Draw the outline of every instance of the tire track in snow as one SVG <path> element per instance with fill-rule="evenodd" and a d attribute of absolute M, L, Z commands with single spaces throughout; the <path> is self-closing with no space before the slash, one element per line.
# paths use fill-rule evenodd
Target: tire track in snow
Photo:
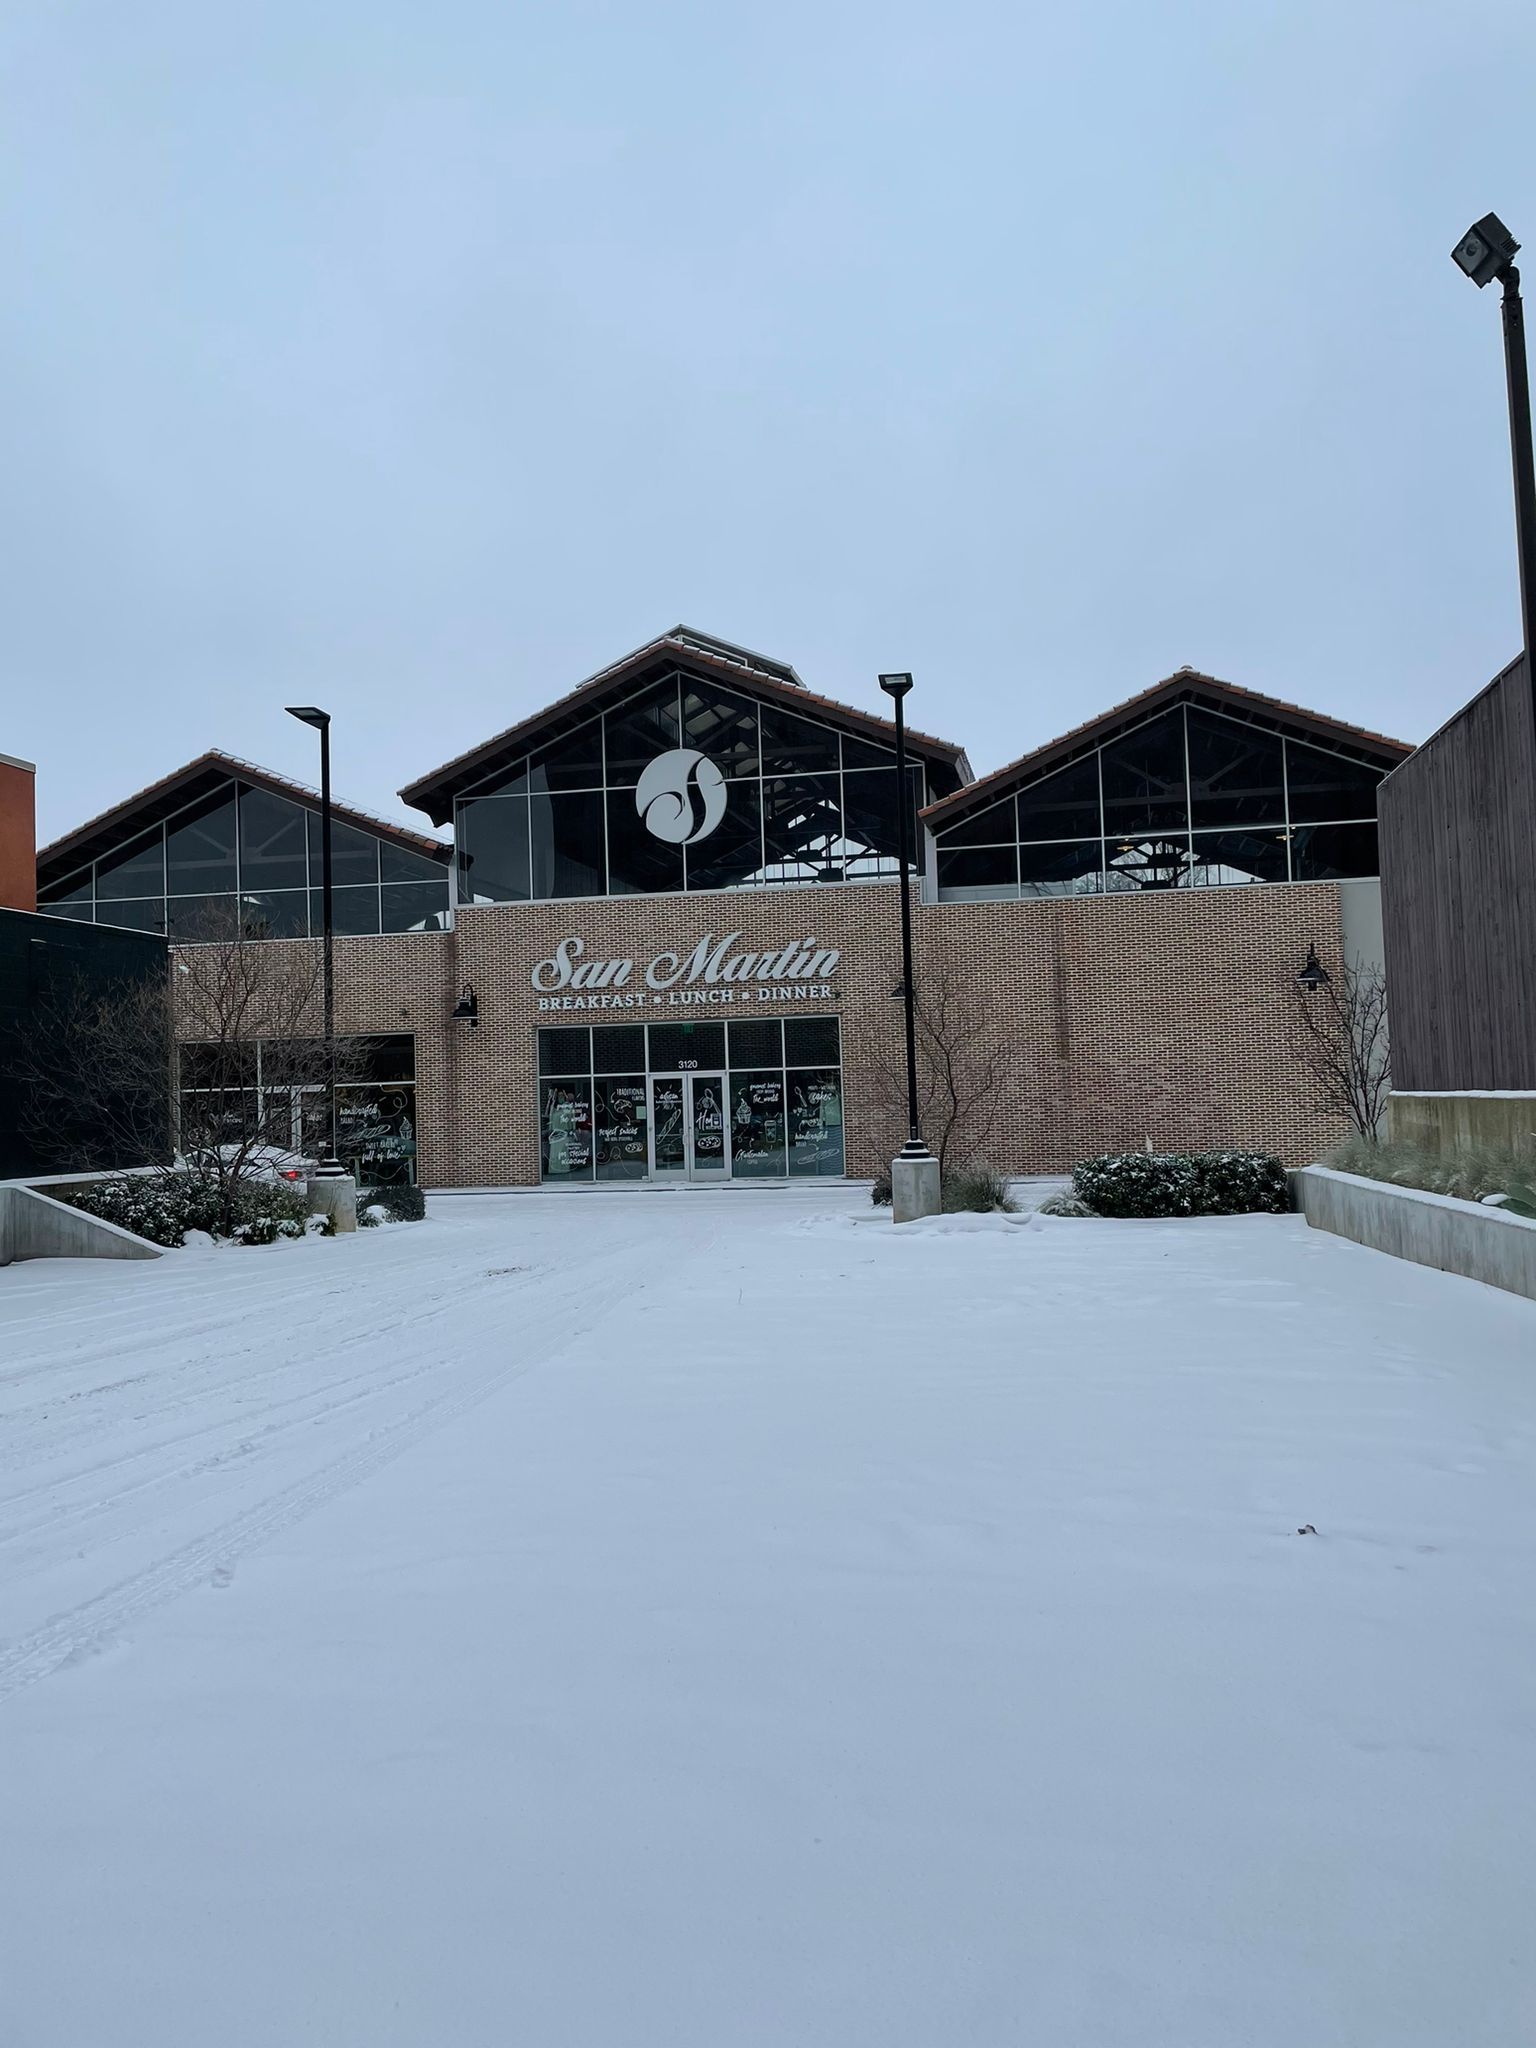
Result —
<path fill-rule="evenodd" d="M 622 1303 L 630 1303 L 644 1276 L 631 1273 L 627 1269 L 586 1285 L 575 1305 L 562 1300 L 519 1326 L 521 1356 L 437 1396 L 304 1477 L 0 1650 L 0 1701 L 103 1646 L 127 1626 L 199 1585 L 220 1567 L 230 1567 L 244 1554 L 327 1504 L 538 1365 L 548 1362 Z M 556 1339 L 547 1349 L 538 1342 L 545 1335 Z"/>

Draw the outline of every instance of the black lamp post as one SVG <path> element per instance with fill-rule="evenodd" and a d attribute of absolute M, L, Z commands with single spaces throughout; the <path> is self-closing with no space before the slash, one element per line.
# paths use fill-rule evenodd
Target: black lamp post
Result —
<path fill-rule="evenodd" d="M 323 960 L 323 1022 L 326 1087 L 326 1151 L 318 1166 L 316 1175 L 330 1178 L 345 1175 L 337 1155 L 336 1069 L 334 1021 L 332 833 L 332 816 L 330 774 L 330 713 L 315 707 L 287 707 L 289 714 L 320 733 Z"/>
<path fill-rule="evenodd" d="M 915 1024 L 915 1001 L 908 874 L 911 857 L 909 803 L 903 701 L 914 683 L 910 672 L 880 674 L 879 686 L 894 701 L 899 804 L 899 838 L 902 959 L 902 994 L 904 999 L 909 1135 L 901 1153 L 902 1158 L 927 1158 L 931 1156 L 920 1135 Z"/>
<path fill-rule="evenodd" d="M 1521 245 L 1495 214 L 1486 215 L 1469 230 L 1452 252 L 1455 263 L 1480 289 L 1496 278 L 1502 285 L 1502 309 L 1521 593 L 1522 629 L 1528 686 L 1536 706 L 1536 463 L 1533 459 L 1531 409 L 1519 274 L 1512 260 Z"/>

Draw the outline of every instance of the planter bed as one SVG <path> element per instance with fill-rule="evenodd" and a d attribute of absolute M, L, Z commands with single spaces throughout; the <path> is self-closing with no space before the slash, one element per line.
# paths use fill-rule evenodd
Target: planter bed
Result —
<path fill-rule="evenodd" d="M 1374 1249 L 1536 1299 L 1536 1221 L 1511 1215 L 1495 1207 L 1319 1167 L 1297 1170 L 1291 1177 L 1296 1206 L 1312 1227 L 1328 1230 Z"/>

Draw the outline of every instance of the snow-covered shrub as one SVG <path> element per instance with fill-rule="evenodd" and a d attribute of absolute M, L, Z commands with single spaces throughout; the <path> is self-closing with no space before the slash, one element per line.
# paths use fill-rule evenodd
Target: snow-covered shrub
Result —
<path fill-rule="evenodd" d="M 945 1213 L 977 1212 L 1016 1212 L 1017 1206 L 1009 1193 L 1007 1178 L 986 1163 L 978 1162 L 952 1171 L 944 1177 L 942 1189 L 942 1208 Z"/>
<path fill-rule="evenodd" d="M 424 1219 L 426 1212 L 425 1197 L 420 1188 L 407 1182 L 379 1186 L 360 1191 L 358 1198 L 359 1221 L 367 1208 L 381 1208 L 392 1221 L 415 1221 Z"/>
<path fill-rule="evenodd" d="M 893 1190 L 889 1169 L 884 1169 L 876 1175 L 871 1188 L 871 1200 L 875 1206 L 891 1206 L 893 1199 Z"/>
<path fill-rule="evenodd" d="M 59 1191 L 63 1200 L 165 1247 L 181 1247 L 189 1231 L 209 1239 L 224 1237 L 239 1243 L 271 1243 L 279 1236 L 303 1236 L 307 1201 L 305 1190 L 286 1183 L 247 1182 L 234 1191 L 232 1224 L 227 1229 L 221 1213 L 223 1198 L 216 1184 L 195 1174 L 180 1172 L 143 1176 L 117 1176 L 87 1186 Z"/>
<path fill-rule="evenodd" d="M 1102 1156 L 1079 1163 L 1073 1170 L 1073 1191 L 1096 1215 L 1120 1218 L 1187 1216 L 1200 1213 L 1201 1187 L 1194 1161 L 1187 1155 L 1127 1154 Z"/>
<path fill-rule="evenodd" d="M 1133 1153 L 1100 1157 L 1079 1164 L 1073 1171 L 1074 1192 L 1096 1215 L 1116 1217 L 1162 1217 L 1287 1211 L 1291 1206 L 1286 1172 L 1280 1160 L 1264 1154 L 1228 1151 L 1189 1155 Z"/>
<path fill-rule="evenodd" d="M 1095 1213 L 1083 1200 L 1068 1191 L 1063 1190 L 1055 1193 L 1040 1204 L 1037 1213 L 1046 1216 L 1077 1218 L 1091 1218 Z"/>
<path fill-rule="evenodd" d="M 1292 1207 L 1288 1177 L 1281 1161 L 1271 1155 L 1238 1151 L 1221 1151 L 1192 1155 L 1200 1187 L 1200 1214 L 1287 1213 Z"/>

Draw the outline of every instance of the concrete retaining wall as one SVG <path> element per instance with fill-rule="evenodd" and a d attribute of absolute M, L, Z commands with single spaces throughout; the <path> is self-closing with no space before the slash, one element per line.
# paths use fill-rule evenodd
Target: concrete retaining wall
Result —
<path fill-rule="evenodd" d="M 1480 1147 L 1530 1153 L 1536 1167 L 1536 1092 L 1394 1093 L 1387 1102 L 1388 1135 L 1393 1141 L 1419 1145 L 1442 1153 Z"/>
<path fill-rule="evenodd" d="M 0 1185 L 0 1266 L 20 1260 L 48 1257 L 74 1258 L 153 1259 L 162 1257 L 162 1248 L 114 1224 L 22 1185 Z"/>
<path fill-rule="evenodd" d="M 1536 1300 L 1536 1222 L 1468 1201 L 1363 1178 L 1319 1167 L 1298 1170 L 1290 1176 L 1297 1207 L 1312 1227 L 1328 1230 L 1364 1245 L 1444 1271 L 1480 1280 Z"/>

